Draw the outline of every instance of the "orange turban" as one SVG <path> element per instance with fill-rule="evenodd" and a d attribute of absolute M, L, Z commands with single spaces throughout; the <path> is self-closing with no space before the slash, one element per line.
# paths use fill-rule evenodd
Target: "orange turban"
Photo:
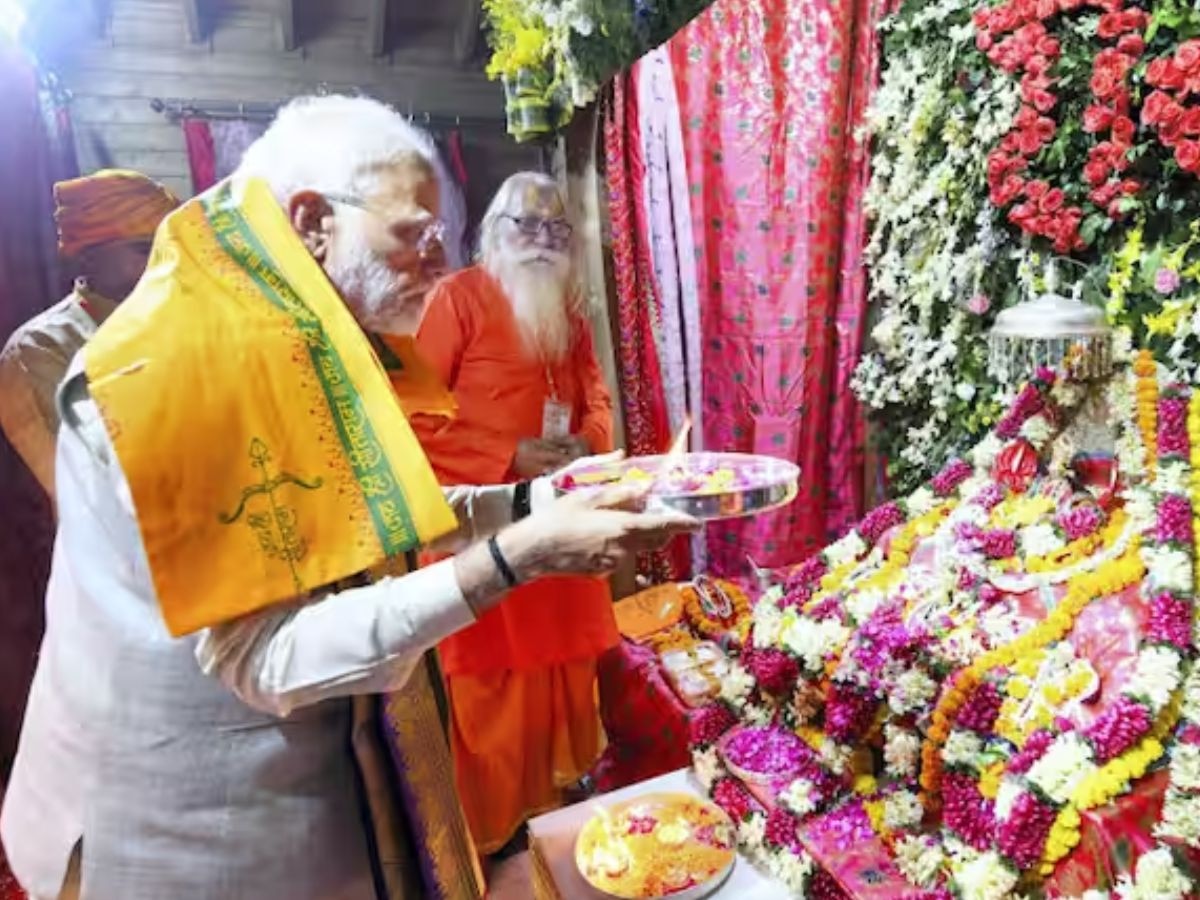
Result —
<path fill-rule="evenodd" d="M 92 246 L 108 242 L 152 238 L 161 220 L 179 205 L 177 198 L 165 187 L 144 175 L 133 171 L 109 169 L 87 176 L 54 184 L 56 205 L 55 218 L 58 231 L 60 252 L 68 258 Z"/>

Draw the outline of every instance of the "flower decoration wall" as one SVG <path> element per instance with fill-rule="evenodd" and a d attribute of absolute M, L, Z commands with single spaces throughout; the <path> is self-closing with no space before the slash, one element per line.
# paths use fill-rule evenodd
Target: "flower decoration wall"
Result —
<path fill-rule="evenodd" d="M 1082 265 L 1069 267 L 1088 301 L 1104 305 L 1110 319 L 1184 378 L 1200 374 L 1200 129 L 1200 9 L 1188 0 L 1003 0 L 908 0 L 884 26 L 884 70 L 866 126 L 874 137 L 873 174 L 866 204 L 872 220 L 867 260 L 875 319 L 872 348 L 860 361 L 854 389 L 882 424 L 880 439 L 896 493 L 905 494 L 930 476 L 943 459 L 962 452 L 988 431 L 1006 395 L 987 370 L 984 338 L 998 312 L 1028 297 L 1029 275 L 1053 255 L 1070 255 Z"/>

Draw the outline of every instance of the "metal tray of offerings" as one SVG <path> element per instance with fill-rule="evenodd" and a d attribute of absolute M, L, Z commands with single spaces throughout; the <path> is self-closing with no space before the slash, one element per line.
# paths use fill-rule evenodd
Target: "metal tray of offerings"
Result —
<path fill-rule="evenodd" d="M 698 453 L 637 457 L 614 462 L 573 467 L 553 477 L 553 485 L 560 494 L 621 484 L 646 484 L 649 488 L 648 509 L 672 509 L 704 521 L 739 518 L 758 514 L 790 504 L 797 497 L 800 469 L 795 464 L 768 456 L 732 453 Z"/>
<path fill-rule="evenodd" d="M 650 793 L 608 806 L 597 805 L 595 815 L 582 827 L 575 844 L 575 864 L 586 882 L 605 896 L 627 900 L 699 900 L 717 890 L 726 881 L 736 861 L 736 840 L 733 824 L 724 811 L 708 800 L 681 793 Z"/>

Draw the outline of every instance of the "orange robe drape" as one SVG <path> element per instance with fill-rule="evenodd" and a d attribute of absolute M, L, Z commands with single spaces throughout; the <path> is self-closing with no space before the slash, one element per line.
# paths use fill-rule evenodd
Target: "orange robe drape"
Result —
<path fill-rule="evenodd" d="M 618 641 L 608 584 L 599 578 L 548 578 L 515 589 L 475 625 L 445 640 L 439 647 L 451 708 L 451 739 L 463 803 L 478 846 L 486 853 L 503 845 L 529 814 L 556 805 L 559 788 L 583 774 L 601 749 L 593 687 L 594 659 Z M 541 436 L 545 403 L 552 395 L 572 409 L 572 432 L 585 437 L 594 453 L 612 450 L 612 404 L 592 343 L 589 324 L 580 317 L 574 324 L 571 350 L 562 362 L 546 366 L 526 351 L 509 303 L 496 282 L 478 266 L 449 276 L 432 292 L 416 339 L 422 357 L 452 390 L 458 408 L 454 416 L 413 415 L 410 422 L 442 484 L 500 484 L 517 480 L 511 466 L 520 439 Z"/>

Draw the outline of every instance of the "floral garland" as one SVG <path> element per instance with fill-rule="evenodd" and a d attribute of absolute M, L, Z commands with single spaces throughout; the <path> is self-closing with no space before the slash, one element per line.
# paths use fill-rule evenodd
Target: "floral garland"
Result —
<path fill-rule="evenodd" d="M 1141 121 L 1147 126 L 1155 130 L 1165 145 L 1173 150 L 1175 160 L 1183 171 L 1200 176 L 1200 107 L 1183 105 L 1191 94 L 1200 96 L 1200 40 L 1191 40 L 1180 45 L 1173 56 L 1161 57 L 1151 63 L 1146 74 L 1146 82 L 1156 89 L 1146 97 Z"/>
<path fill-rule="evenodd" d="M 795 837 L 800 820 L 820 813 L 850 828 L 860 820 L 885 842 L 904 877 L 931 896 L 1004 897 L 1016 891 L 1023 871 L 1044 877 L 1078 844 L 1082 813 L 1114 801 L 1170 750 L 1170 782 L 1157 834 L 1161 841 L 1116 888 L 1117 897 L 1157 897 L 1156 889 L 1182 885 L 1181 899 L 1192 882 L 1172 860 L 1172 841 L 1200 847 L 1200 672 L 1194 666 L 1193 628 L 1200 577 L 1194 562 L 1200 527 L 1200 392 L 1169 381 L 1159 390 L 1157 368 L 1146 356 L 1109 383 L 1110 413 L 1118 423 L 1117 452 L 1125 479 L 1123 508 L 1114 511 L 1103 562 L 1073 572 L 1064 596 L 1044 620 L 1012 638 L 985 643 L 974 656 L 957 656 L 953 645 L 961 625 L 924 636 L 923 623 L 943 621 L 945 607 L 961 622 L 981 624 L 996 607 L 987 580 L 991 556 L 1006 559 L 1013 541 L 996 550 L 983 535 L 998 524 L 1012 533 L 1050 515 L 1037 480 L 1022 475 L 1008 488 L 988 480 L 1013 475 L 1014 447 L 1030 440 L 1040 456 L 1052 440 L 1038 420 L 1063 421 L 1055 399 L 1066 396 L 1050 373 L 1040 373 L 973 455 L 975 467 L 956 461 L 915 495 L 872 513 L 837 546 L 810 560 L 755 608 L 751 639 L 724 702 L 705 711 L 693 758 L 706 783 L 731 779 L 713 742 L 739 721 L 796 731 L 814 752 L 778 794 L 773 810 L 744 806 L 752 822 L 745 837 L 771 872 L 791 866 L 791 883 L 813 891 L 820 874 Z M 1096 690 L 1096 673 L 1073 657 L 1065 641 L 1081 612 L 1094 601 L 1140 585 L 1146 593 L 1149 617 L 1129 680 L 1100 716 L 1086 726 L 1069 725 L 1051 710 Z M 877 580 L 898 540 L 902 559 L 910 560 L 919 530 L 950 553 L 938 566 L 956 583 L 948 589 L 903 568 Z M 794 653 L 783 637 L 802 619 L 810 629 L 830 622 L 842 630 L 812 658 Z M 852 749 L 879 734 L 888 786 L 879 790 L 870 761 Z M 942 837 L 920 832 L 930 812 L 941 812 Z M 739 811 L 747 801 L 733 786 L 719 791 Z M 939 687 L 944 659 L 954 674 Z M 1075 506 L 1058 507 L 1056 524 Z"/>

